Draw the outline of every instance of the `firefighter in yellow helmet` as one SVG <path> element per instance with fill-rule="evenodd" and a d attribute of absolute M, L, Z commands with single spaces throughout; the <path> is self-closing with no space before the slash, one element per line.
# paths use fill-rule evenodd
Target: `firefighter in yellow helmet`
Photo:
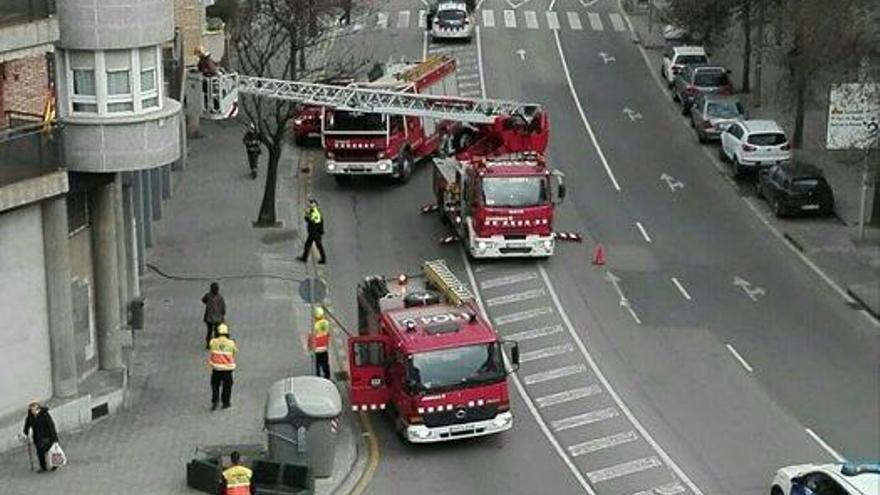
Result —
<path fill-rule="evenodd" d="M 233 451 L 230 455 L 231 466 L 226 469 L 222 472 L 222 481 L 224 488 L 223 495 L 252 495 L 252 489 L 251 480 L 253 476 L 252 470 L 242 465 L 241 464 L 239 452 Z"/>
<path fill-rule="evenodd" d="M 225 323 L 220 323 L 216 329 L 217 336 L 209 341 L 209 356 L 208 363 L 212 370 L 211 380 L 212 398 L 212 411 L 217 409 L 222 398 L 222 409 L 228 409 L 230 405 L 231 395 L 233 384 L 233 373 L 236 367 L 236 357 L 238 350 L 236 343 L 229 336 L 229 326 Z"/>
<path fill-rule="evenodd" d="M 329 356 L 330 332 L 330 322 L 326 319 L 324 309 L 320 306 L 315 306 L 313 313 L 313 329 L 309 339 L 309 347 L 315 358 L 316 374 L 330 380 Z"/>

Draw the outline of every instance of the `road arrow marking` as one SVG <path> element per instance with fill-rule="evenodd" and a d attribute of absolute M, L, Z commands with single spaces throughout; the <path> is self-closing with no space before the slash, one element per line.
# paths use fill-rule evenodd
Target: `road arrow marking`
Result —
<path fill-rule="evenodd" d="M 604 52 L 599 52 L 598 55 L 602 58 L 604 63 L 607 64 L 610 62 L 615 62 L 616 58 Z"/>
<path fill-rule="evenodd" d="M 624 113 L 629 117 L 631 121 L 634 121 L 642 119 L 642 115 L 641 113 L 631 109 L 627 107 L 626 106 L 623 110 Z"/>
<path fill-rule="evenodd" d="M 672 192 L 674 192 L 678 189 L 683 189 L 684 183 L 676 179 L 672 176 L 666 173 L 662 173 L 660 177 L 661 180 L 665 181 Z"/>
<path fill-rule="evenodd" d="M 518 54 L 522 61 L 524 61 L 526 52 L 525 50 L 520 48 L 515 52 Z"/>
<path fill-rule="evenodd" d="M 620 307 L 626 308 L 636 323 L 641 325 L 641 321 L 630 302 L 624 294 L 619 283 L 621 279 L 610 271 L 606 271 L 605 279 L 612 284 L 619 297 L 619 303 Z"/>
<path fill-rule="evenodd" d="M 736 275 L 733 280 L 733 285 L 740 287 L 753 302 L 757 301 L 759 296 L 766 295 L 766 291 L 762 288 L 754 285 L 754 288 L 752 283 Z"/>

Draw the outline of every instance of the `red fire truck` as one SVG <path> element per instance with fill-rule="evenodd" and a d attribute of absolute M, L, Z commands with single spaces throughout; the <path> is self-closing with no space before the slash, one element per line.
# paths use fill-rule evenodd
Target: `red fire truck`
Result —
<path fill-rule="evenodd" d="M 381 276 L 366 277 L 357 290 L 360 335 L 349 338 L 350 398 L 354 411 L 385 411 L 392 414 L 399 436 L 413 443 L 435 442 L 494 434 L 510 429 L 512 425 L 507 376 L 518 368 L 519 354 L 517 342 L 500 340 L 487 318 L 480 312 L 470 291 L 448 268 L 443 260 L 424 262 L 421 276 L 409 278 L 403 276 L 390 280 Z"/>

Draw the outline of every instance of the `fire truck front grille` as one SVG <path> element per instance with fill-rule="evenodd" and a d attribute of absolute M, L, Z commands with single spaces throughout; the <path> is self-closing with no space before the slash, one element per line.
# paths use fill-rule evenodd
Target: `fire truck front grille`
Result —
<path fill-rule="evenodd" d="M 441 412 L 427 413 L 423 414 L 423 419 L 425 426 L 432 427 L 436 427 L 486 420 L 494 418 L 497 414 L 497 407 L 493 405 L 483 405 L 485 406 L 465 407 L 457 407 L 451 410 L 445 410 Z"/>
<path fill-rule="evenodd" d="M 369 162 L 377 160 L 377 150 L 353 150 L 346 149 L 335 151 L 335 158 L 337 161 L 350 162 L 356 162 L 360 161 Z"/>

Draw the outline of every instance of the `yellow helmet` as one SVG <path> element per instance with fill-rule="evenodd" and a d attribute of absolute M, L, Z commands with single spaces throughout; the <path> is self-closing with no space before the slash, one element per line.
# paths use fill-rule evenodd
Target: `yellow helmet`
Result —
<path fill-rule="evenodd" d="M 228 335 L 229 333 L 229 329 L 228 325 L 224 323 L 220 323 L 217 327 L 217 334 L 220 335 Z"/>
<path fill-rule="evenodd" d="M 325 314 L 325 313 L 324 309 L 320 306 L 316 306 L 313 310 L 313 317 L 316 319 L 320 319 L 324 318 Z"/>

